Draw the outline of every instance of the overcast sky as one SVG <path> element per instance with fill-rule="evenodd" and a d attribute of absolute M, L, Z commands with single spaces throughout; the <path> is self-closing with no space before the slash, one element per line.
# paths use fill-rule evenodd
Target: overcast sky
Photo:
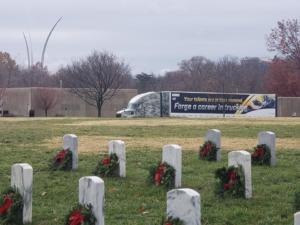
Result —
<path fill-rule="evenodd" d="M 43 44 L 49 31 L 58 18 L 64 16 L 54 32 L 49 42 L 45 59 L 45 63 L 51 71 L 57 70 L 61 65 L 65 65 L 79 58 L 85 57 L 94 50 L 106 50 L 114 53 L 130 65 L 134 74 L 141 72 L 154 73 L 161 73 L 166 70 L 176 69 L 179 62 L 184 59 L 188 59 L 193 56 L 200 55 L 215 60 L 225 55 L 232 55 L 240 57 L 249 56 L 257 56 L 265 59 L 272 58 L 273 54 L 266 51 L 265 37 L 276 24 L 277 20 L 299 18 L 300 4 L 299 0 L 171 0 L 43 0 L 1 0 L 0 18 L 0 51 L 8 51 L 19 64 L 26 65 L 26 51 L 22 31 L 31 36 L 35 62 L 40 60 Z"/>

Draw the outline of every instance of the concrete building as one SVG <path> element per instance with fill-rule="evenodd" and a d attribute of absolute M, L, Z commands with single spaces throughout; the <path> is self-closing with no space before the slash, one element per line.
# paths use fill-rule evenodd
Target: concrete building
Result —
<path fill-rule="evenodd" d="M 40 107 L 37 100 L 37 97 L 40 93 L 40 88 L 10 88 L 6 90 L 5 96 L 3 100 L 3 111 L 5 115 L 12 116 L 29 116 L 30 109 L 34 111 L 34 116 L 44 116 L 45 114 L 43 108 Z M 48 116 L 71 116 L 78 117 L 82 116 L 93 117 L 97 116 L 97 108 L 88 104 L 76 95 L 70 92 L 70 89 L 60 88 L 50 88 L 53 90 L 59 95 L 56 105 L 48 111 Z M 109 101 L 105 102 L 102 108 L 102 116 L 107 117 L 114 117 L 117 111 L 121 109 L 126 107 L 130 99 L 138 94 L 136 89 L 120 89 Z"/>

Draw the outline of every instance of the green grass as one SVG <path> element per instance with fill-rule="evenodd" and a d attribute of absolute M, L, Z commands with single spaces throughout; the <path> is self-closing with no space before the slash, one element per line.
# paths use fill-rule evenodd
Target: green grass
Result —
<path fill-rule="evenodd" d="M 220 128 L 224 137 L 232 137 L 255 138 L 260 130 L 273 130 L 279 138 L 300 138 L 300 128 L 299 121 L 295 124 L 278 124 L 275 119 L 273 123 L 263 124 L 258 121 L 252 120 L 244 126 L 240 126 L 234 123 L 227 125 L 209 126 L 210 120 L 203 126 L 197 125 L 187 126 L 183 118 L 181 125 L 147 126 L 119 126 L 96 126 L 68 126 L 64 124 L 75 123 L 94 119 L 50 119 L 46 120 L 10 121 L 0 120 L 0 189 L 4 191 L 10 183 L 10 168 L 13 163 L 26 162 L 32 165 L 34 170 L 33 205 L 33 225 L 46 225 L 63 224 L 64 218 L 68 211 L 78 202 L 78 181 L 80 177 L 91 175 L 96 165 L 98 158 L 96 153 L 80 154 L 79 169 L 75 172 L 50 171 L 48 165 L 49 161 L 58 149 L 54 146 L 49 148 L 41 146 L 42 141 L 56 137 L 61 137 L 66 133 L 89 136 L 102 135 L 115 137 L 116 139 L 120 136 L 137 137 L 173 137 L 178 138 L 203 136 L 208 128 Z M 274 225 L 293 224 L 293 207 L 295 191 L 300 191 L 300 169 L 299 165 L 300 153 L 300 145 L 298 149 L 277 149 L 278 165 L 272 168 L 264 166 L 256 166 L 252 168 L 253 198 L 249 200 L 228 198 L 221 199 L 214 195 L 215 180 L 214 173 L 216 169 L 227 165 L 227 152 L 222 152 L 222 162 L 213 162 L 199 161 L 195 151 L 183 151 L 183 187 L 192 188 L 201 194 L 202 225 Z M 147 147 L 143 148 L 133 147 L 127 149 L 127 179 L 105 178 L 105 220 L 107 225 L 155 225 L 159 223 L 166 210 L 166 189 L 149 186 L 146 181 L 149 167 L 161 160 L 161 149 Z"/>

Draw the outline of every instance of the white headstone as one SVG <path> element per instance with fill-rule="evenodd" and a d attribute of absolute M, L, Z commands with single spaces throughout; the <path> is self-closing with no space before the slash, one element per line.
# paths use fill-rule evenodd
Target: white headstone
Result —
<path fill-rule="evenodd" d="M 126 177 L 126 153 L 125 144 L 123 141 L 119 140 L 113 140 L 109 142 L 109 154 L 113 154 L 114 153 L 118 156 L 119 162 L 119 176 L 122 177 Z"/>
<path fill-rule="evenodd" d="M 221 160 L 221 131 L 217 129 L 211 129 L 209 130 L 208 130 L 206 134 L 205 141 L 210 141 L 214 143 L 218 149 L 216 156 L 216 160 L 219 161 Z"/>
<path fill-rule="evenodd" d="M 63 136 L 63 148 L 65 149 L 69 149 L 72 153 L 72 169 L 74 170 L 78 168 L 78 139 L 76 135 L 72 134 L 67 134 Z"/>
<path fill-rule="evenodd" d="M 32 168 L 29 164 L 25 163 L 21 163 L 19 164 L 14 164 L 11 168 L 11 187 L 16 188 L 23 198 L 23 223 L 31 223 L 32 221 L 32 196 L 33 176 L 33 170 Z"/>
<path fill-rule="evenodd" d="M 191 189 L 186 188 L 184 189 L 174 189 L 168 192 L 167 195 L 167 216 L 170 217 L 174 218 L 178 218 L 186 225 L 201 225 L 201 209 L 200 204 L 201 200 L 200 195 L 199 193 Z"/>
<path fill-rule="evenodd" d="M 245 184 L 245 198 L 249 199 L 250 198 L 252 197 L 252 187 L 251 168 L 251 155 L 249 152 L 242 150 L 240 151 L 233 151 L 228 154 L 228 166 L 233 166 L 237 167 L 238 165 L 242 166 L 243 172 L 244 172 Z"/>
<path fill-rule="evenodd" d="M 264 144 L 268 146 L 270 150 L 271 156 L 271 166 L 277 165 L 276 164 L 276 146 L 275 148 L 276 138 L 275 133 L 268 131 L 263 131 L 258 134 L 258 144 Z"/>
<path fill-rule="evenodd" d="M 300 225 L 300 212 L 298 212 L 294 214 L 294 225 Z"/>
<path fill-rule="evenodd" d="M 178 145 L 174 144 L 164 145 L 163 150 L 162 161 L 167 163 L 173 167 L 174 167 L 175 171 L 175 186 L 176 188 L 181 187 L 182 160 L 182 148 Z"/>
<path fill-rule="evenodd" d="M 105 193 L 104 181 L 100 178 L 96 176 L 88 176 L 80 178 L 79 183 L 79 203 L 83 205 L 86 205 L 91 204 L 92 206 L 93 213 L 97 220 L 96 225 L 103 225 L 105 224 L 104 219 L 104 191 Z"/>

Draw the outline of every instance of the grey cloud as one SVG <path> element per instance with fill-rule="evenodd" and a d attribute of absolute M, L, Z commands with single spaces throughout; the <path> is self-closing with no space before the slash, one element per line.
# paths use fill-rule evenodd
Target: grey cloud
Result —
<path fill-rule="evenodd" d="M 230 53 L 240 57 L 247 56 L 272 57 L 271 53 L 267 52 L 265 44 L 265 36 L 276 24 L 278 20 L 289 18 L 297 18 L 300 7 L 300 2 L 295 0 L 229 0 L 225 1 L 219 0 L 204 1 L 200 0 L 110 0 L 89 0 L 85 1 L 73 0 L 25 0 L 12 0 L 3 2 L 0 11 L 1 15 L 0 28 L 1 33 L 0 40 L 0 50 L 8 51 L 21 63 L 25 62 L 26 56 L 22 33 L 23 31 L 31 33 L 36 61 L 39 59 L 42 46 L 48 32 L 51 27 L 60 16 L 64 17 L 50 40 L 45 62 L 51 70 L 57 69 L 59 65 L 69 63 L 73 60 L 86 56 L 94 49 L 112 51 L 132 65 L 134 73 L 143 72 L 157 72 L 167 69 L 176 68 L 178 63 L 183 59 L 189 58 L 195 55 L 202 55 L 214 59 Z"/>

